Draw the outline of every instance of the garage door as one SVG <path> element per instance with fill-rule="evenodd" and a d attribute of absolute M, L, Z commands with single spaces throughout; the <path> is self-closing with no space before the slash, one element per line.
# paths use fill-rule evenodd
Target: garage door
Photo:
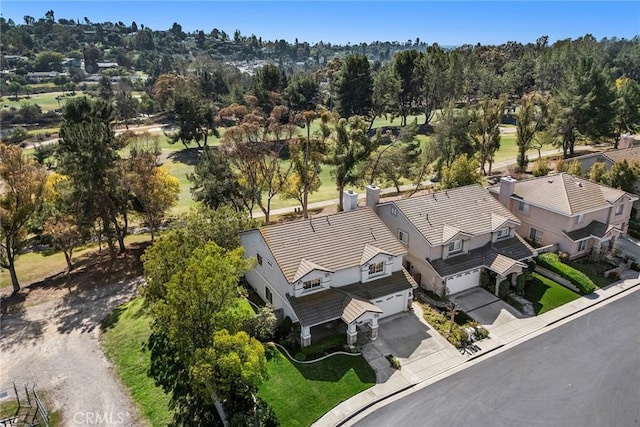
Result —
<path fill-rule="evenodd" d="M 453 276 L 447 279 L 446 284 L 449 294 L 453 294 L 478 286 L 480 283 L 480 269 L 474 270 L 459 274 L 460 275 Z"/>
<path fill-rule="evenodd" d="M 377 299 L 373 301 L 376 306 L 383 310 L 379 317 L 382 318 L 407 310 L 407 298 L 405 292 L 401 293 L 388 295 L 384 297 Z"/>

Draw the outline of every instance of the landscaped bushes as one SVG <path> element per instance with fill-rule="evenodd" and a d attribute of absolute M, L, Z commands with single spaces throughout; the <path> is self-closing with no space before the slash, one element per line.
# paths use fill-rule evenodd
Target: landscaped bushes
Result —
<path fill-rule="evenodd" d="M 594 291 L 596 287 L 592 280 L 582 272 L 572 267 L 561 262 L 557 254 L 553 253 L 545 253 L 538 256 L 537 261 L 539 265 L 558 274 L 568 280 L 578 288 L 583 295 L 588 294 Z"/>
<path fill-rule="evenodd" d="M 461 327 L 454 323 L 452 327 L 449 319 L 445 315 L 434 309 L 428 306 L 423 306 L 423 318 L 442 335 L 446 337 L 450 343 L 457 347 L 461 347 L 468 339 L 467 335 Z M 451 326 L 451 332 L 447 338 L 447 335 Z"/>

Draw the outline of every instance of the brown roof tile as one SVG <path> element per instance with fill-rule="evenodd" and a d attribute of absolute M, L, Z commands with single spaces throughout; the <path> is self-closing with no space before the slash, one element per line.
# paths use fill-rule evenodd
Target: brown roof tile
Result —
<path fill-rule="evenodd" d="M 259 230 L 288 281 L 291 283 L 298 279 L 300 273 L 308 269 L 310 265 L 316 265 L 330 271 L 335 271 L 355 266 L 359 266 L 365 252 L 370 255 L 371 250 L 367 245 L 375 247 L 381 252 L 396 256 L 405 255 L 406 250 L 373 211 L 367 207 L 308 220 L 273 225 L 262 227 Z"/>
<path fill-rule="evenodd" d="M 474 235 L 489 233 L 494 231 L 495 214 L 516 224 L 520 224 L 519 220 L 483 188 L 479 185 L 470 185 L 457 188 L 419 196 L 392 202 L 424 236 L 432 246 L 440 246 L 458 232 Z"/>

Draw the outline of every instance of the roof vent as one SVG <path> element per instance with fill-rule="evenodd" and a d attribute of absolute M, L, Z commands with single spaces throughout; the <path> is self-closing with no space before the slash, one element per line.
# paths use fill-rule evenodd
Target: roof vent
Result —
<path fill-rule="evenodd" d="M 548 180 L 548 183 L 551 183 L 549 184 L 553 183 L 553 180 Z"/>
<path fill-rule="evenodd" d="M 584 185 L 580 182 L 576 183 L 578 185 L 576 186 L 582 188 L 583 186 Z"/>

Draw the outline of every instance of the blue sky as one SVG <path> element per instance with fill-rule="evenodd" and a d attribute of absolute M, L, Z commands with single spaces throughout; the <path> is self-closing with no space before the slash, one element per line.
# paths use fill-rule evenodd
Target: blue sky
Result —
<path fill-rule="evenodd" d="M 493 1 L 410 1 L 406 2 L 386 1 L 288 1 L 280 2 L 262 1 L 252 2 L 143 0 L 139 1 L 101 1 L 73 0 L 61 1 L 1 0 L 0 8 L 3 17 L 22 24 L 25 14 L 41 19 L 49 8 L 54 10 L 55 18 L 78 19 L 82 21 L 85 16 L 95 23 L 106 21 L 143 24 L 155 30 L 169 29 L 174 22 L 180 23 L 185 31 L 202 30 L 209 32 L 215 27 L 231 35 L 238 28 L 244 36 L 254 34 L 266 40 L 283 39 L 313 42 L 322 41 L 341 44 L 380 41 L 404 41 L 418 38 L 422 41 L 444 45 L 456 45 L 468 43 L 499 44 L 509 41 L 533 42 L 542 35 L 548 35 L 550 42 L 560 39 L 576 38 L 589 33 L 600 39 L 604 37 L 630 38 L 640 34 L 640 1 Z"/>

